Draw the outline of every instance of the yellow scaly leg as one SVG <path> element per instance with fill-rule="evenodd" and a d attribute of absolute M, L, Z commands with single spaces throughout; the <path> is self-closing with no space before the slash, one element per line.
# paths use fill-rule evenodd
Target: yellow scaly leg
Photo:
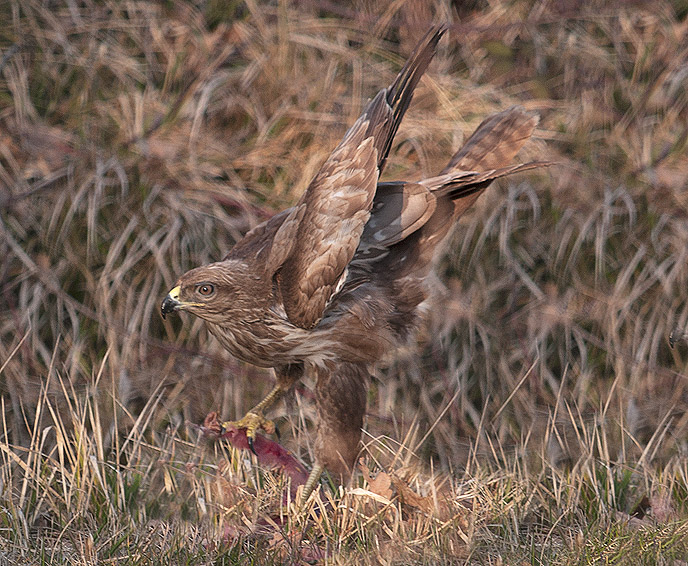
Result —
<path fill-rule="evenodd" d="M 276 428 L 272 421 L 264 417 L 263 411 L 275 403 L 282 397 L 286 390 L 278 383 L 262 401 L 246 413 L 244 417 L 237 421 L 228 421 L 221 424 L 223 428 L 231 426 L 246 429 L 246 434 L 248 442 L 250 448 L 255 454 L 254 443 L 255 436 L 258 430 L 262 430 L 269 434 L 275 434 Z"/>

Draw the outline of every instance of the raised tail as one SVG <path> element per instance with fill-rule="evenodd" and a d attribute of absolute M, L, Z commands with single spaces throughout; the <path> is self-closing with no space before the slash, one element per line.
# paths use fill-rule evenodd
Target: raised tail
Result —
<path fill-rule="evenodd" d="M 509 167 L 514 157 L 531 136 L 539 121 L 539 116 L 529 113 L 521 106 L 513 106 L 505 110 L 486 118 L 451 159 L 439 177 L 446 176 L 447 180 L 443 183 L 436 183 L 435 187 L 449 196 L 454 203 L 450 218 L 442 221 L 448 221 L 452 223 L 474 204 L 477 199 L 491 183 L 496 178 L 520 171 L 523 167 L 532 168 L 547 165 L 543 163 Z M 472 182 L 468 179 L 463 179 L 462 172 L 471 171 L 486 174 L 492 178 Z"/>
<path fill-rule="evenodd" d="M 362 241 L 373 243 L 367 248 L 361 246 L 361 258 L 367 253 L 374 259 L 374 248 L 389 245 L 382 263 L 397 278 L 412 274 L 416 276 L 427 272 L 438 247 L 459 218 L 495 179 L 518 172 L 546 166 L 548 162 L 536 162 L 512 165 L 511 161 L 529 138 L 538 122 L 538 117 L 527 112 L 522 107 L 512 107 L 484 120 L 462 147 L 452 158 L 439 176 L 423 180 L 418 183 L 429 192 L 430 198 L 409 184 L 391 185 L 378 195 L 369 225 Z M 396 222 L 387 222 L 386 232 L 381 228 L 389 215 L 396 215 Z"/>
<path fill-rule="evenodd" d="M 452 158 L 440 175 L 449 174 L 456 171 L 484 171 L 506 167 L 511 164 L 512 160 L 531 136 L 539 121 L 539 116 L 530 113 L 520 106 L 513 106 L 508 109 L 493 115 L 485 119 Z"/>

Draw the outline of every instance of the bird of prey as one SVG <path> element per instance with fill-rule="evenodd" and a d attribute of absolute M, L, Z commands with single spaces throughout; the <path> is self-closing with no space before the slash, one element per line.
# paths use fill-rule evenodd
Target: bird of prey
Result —
<path fill-rule="evenodd" d="M 265 399 L 234 425 L 246 428 L 250 441 L 259 429 L 275 430 L 262 413 L 306 373 L 314 379 L 317 414 L 314 468 L 303 491 L 307 498 L 325 468 L 337 482 L 347 483 L 358 452 L 366 405 L 367 384 L 372 367 L 385 355 L 412 340 L 430 291 L 429 277 L 437 250 L 455 223 L 494 179 L 543 164 L 509 165 L 532 133 L 539 119 L 516 106 L 485 119 L 439 175 L 416 182 L 379 182 L 395 135 L 421 77 L 432 60 L 445 26 L 430 28 L 392 84 L 379 91 L 328 158 L 296 204 L 248 232 L 221 261 L 192 269 L 182 276 L 160 305 L 163 315 L 182 309 L 204 319 L 211 334 L 235 357 L 257 366 L 274 368 L 277 384 Z"/>

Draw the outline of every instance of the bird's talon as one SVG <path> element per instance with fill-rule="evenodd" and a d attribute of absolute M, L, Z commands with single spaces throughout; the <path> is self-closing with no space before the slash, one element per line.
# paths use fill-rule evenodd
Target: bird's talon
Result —
<path fill-rule="evenodd" d="M 223 433 L 229 425 L 238 429 L 244 429 L 246 436 L 249 449 L 257 456 L 257 452 L 255 446 L 256 432 L 261 430 L 268 434 L 273 434 L 277 431 L 273 422 L 267 419 L 260 413 L 256 411 L 249 411 L 243 418 L 237 421 L 230 421 L 222 424 Z"/>

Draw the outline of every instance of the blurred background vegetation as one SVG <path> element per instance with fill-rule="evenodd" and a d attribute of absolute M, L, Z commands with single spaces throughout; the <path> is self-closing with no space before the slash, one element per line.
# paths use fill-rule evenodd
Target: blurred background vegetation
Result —
<path fill-rule="evenodd" d="M 220 258 L 249 228 L 295 201 L 371 95 L 390 83 L 416 42 L 434 20 L 452 23 L 397 135 L 384 179 L 417 179 L 437 173 L 469 133 L 489 114 L 518 103 L 541 115 L 539 128 L 519 159 L 557 161 L 548 171 L 495 184 L 460 224 L 437 270 L 447 290 L 420 337 L 418 351 L 401 353 L 400 361 L 380 370 L 371 387 L 367 433 L 409 443 L 424 465 L 447 471 L 463 470 L 477 454 L 504 463 L 515 455 L 536 468 L 544 460 L 572 467 L 584 453 L 655 467 L 682 460 L 688 449 L 688 350 L 684 343 L 671 350 L 666 339 L 674 326 L 688 326 L 688 3 L 682 0 L 616 2 L 564 0 L 299 1 L 219 0 L 185 1 L 10 0 L 0 4 L 0 318 L 0 394 L 4 410 L 3 442 L 27 447 L 50 415 L 37 410 L 43 398 L 65 414 L 84 395 L 100 408 L 108 442 L 129 429 L 150 398 L 158 401 L 146 421 L 152 431 L 199 422 L 210 409 L 229 419 L 242 414 L 270 388 L 270 373 L 234 362 L 192 316 L 160 318 L 159 302 L 184 270 Z M 309 462 L 310 393 L 306 386 L 276 414 L 289 447 Z"/>

